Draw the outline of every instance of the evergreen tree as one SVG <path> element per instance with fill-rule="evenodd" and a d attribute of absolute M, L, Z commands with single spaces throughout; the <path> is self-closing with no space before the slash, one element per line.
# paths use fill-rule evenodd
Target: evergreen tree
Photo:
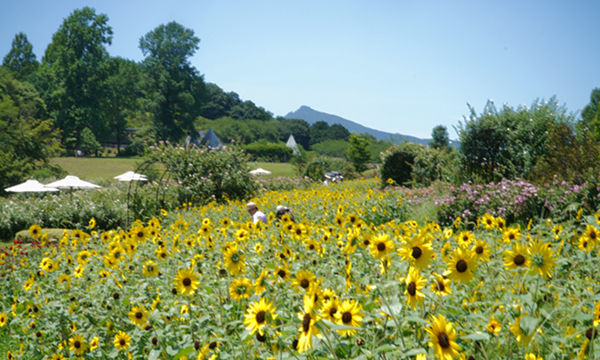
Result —
<path fill-rule="evenodd" d="M 370 150 L 370 142 L 366 139 L 358 134 L 351 134 L 349 138 L 350 145 L 347 151 L 347 155 L 350 160 L 358 173 L 361 173 L 368 169 L 367 164 L 371 157 Z"/>
<path fill-rule="evenodd" d="M 22 32 L 16 34 L 12 42 L 11 50 L 9 52 L 4 58 L 3 62 L 3 66 L 14 73 L 15 78 L 22 81 L 27 80 L 29 76 L 37 70 L 39 64 L 33 51 L 33 46 L 28 40 L 26 35 Z"/>

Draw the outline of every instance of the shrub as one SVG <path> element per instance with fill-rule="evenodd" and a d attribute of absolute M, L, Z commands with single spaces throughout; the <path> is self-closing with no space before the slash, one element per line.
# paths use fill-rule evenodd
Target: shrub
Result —
<path fill-rule="evenodd" d="M 345 159 L 322 156 L 313 159 L 312 162 L 307 165 L 303 174 L 314 181 L 325 181 L 325 172 L 336 171 L 340 171 L 345 179 L 352 179 L 356 177 L 356 173 L 352 164 Z"/>
<path fill-rule="evenodd" d="M 389 178 L 398 184 L 405 185 L 412 179 L 412 165 L 414 164 L 415 156 L 406 151 L 400 150 L 394 150 L 389 155 L 385 156 L 381 170 L 382 185 L 385 187 Z"/>
<path fill-rule="evenodd" d="M 293 150 L 282 143 L 258 142 L 257 142 L 242 146 L 242 148 L 249 154 L 250 160 L 257 161 L 280 162 L 287 162 L 290 158 L 292 156 Z"/>

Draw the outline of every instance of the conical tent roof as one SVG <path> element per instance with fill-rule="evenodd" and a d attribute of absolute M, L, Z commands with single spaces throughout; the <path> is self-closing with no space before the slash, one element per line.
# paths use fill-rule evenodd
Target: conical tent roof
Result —
<path fill-rule="evenodd" d="M 222 144 L 212 129 L 211 127 L 209 130 L 201 141 L 199 145 L 204 145 L 211 148 L 222 148 Z"/>
<path fill-rule="evenodd" d="M 300 151 L 294 137 L 293 138 L 293 134 L 290 134 L 290 136 L 286 144 L 286 147 L 291 148 L 293 151 L 293 155 L 300 155 Z"/>

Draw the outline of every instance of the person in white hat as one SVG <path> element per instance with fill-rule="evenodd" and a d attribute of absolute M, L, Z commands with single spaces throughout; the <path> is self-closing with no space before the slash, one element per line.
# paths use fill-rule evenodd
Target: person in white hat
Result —
<path fill-rule="evenodd" d="M 246 209 L 251 216 L 252 216 L 252 220 L 255 225 L 258 221 L 261 221 L 266 224 L 267 223 L 267 219 L 265 214 L 259 210 L 258 210 L 257 206 L 254 202 L 250 202 L 246 205 Z"/>

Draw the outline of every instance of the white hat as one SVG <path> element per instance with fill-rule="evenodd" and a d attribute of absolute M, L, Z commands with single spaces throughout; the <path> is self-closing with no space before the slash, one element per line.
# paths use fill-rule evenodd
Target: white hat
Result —
<path fill-rule="evenodd" d="M 282 212 L 287 210 L 287 208 L 285 206 L 279 205 L 276 207 L 276 211 L 278 212 Z"/>

